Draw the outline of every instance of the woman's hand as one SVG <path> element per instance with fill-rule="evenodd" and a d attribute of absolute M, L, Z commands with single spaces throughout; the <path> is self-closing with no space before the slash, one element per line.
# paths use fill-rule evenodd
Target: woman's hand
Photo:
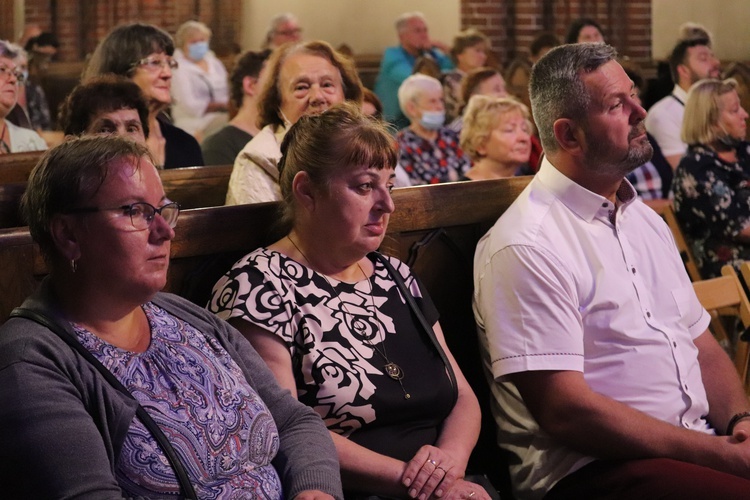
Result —
<path fill-rule="evenodd" d="M 294 500 L 335 500 L 334 497 L 329 494 L 323 492 L 319 490 L 304 490 L 294 497 Z"/>
<path fill-rule="evenodd" d="M 454 483 L 452 488 L 445 493 L 442 498 L 445 500 L 491 500 L 490 496 L 482 486 L 462 479 L 459 479 Z"/>
<path fill-rule="evenodd" d="M 464 476 L 464 470 L 456 465 L 454 460 L 447 454 L 435 446 L 427 445 L 421 447 L 414 457 L 408 462 L 402 477 L 402 482 L 408 489 L 408 494 L 412 498 L 426 499 L 431 496 L 440 497 L 446 492 L 451 489 L 456 481 Z"/>

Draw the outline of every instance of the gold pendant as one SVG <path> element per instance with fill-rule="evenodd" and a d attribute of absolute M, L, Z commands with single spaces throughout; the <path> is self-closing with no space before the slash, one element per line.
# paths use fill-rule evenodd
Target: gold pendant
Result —
<path fill-rule="evenodd" d="M 393 379 L 399 381 L 404 378 L 404 374 L 401 368 L 396 364 L 392 362 L 387 363 L 389 364 L 383 365 L 387 375 Z"/>

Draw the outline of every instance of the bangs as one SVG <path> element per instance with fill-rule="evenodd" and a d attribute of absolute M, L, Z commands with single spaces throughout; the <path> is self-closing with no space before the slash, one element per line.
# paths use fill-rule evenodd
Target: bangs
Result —
<path fill-rule="evenodd" d="M 367 127 L 360 127 L 351 134 L 346 134 L 338 140 L 336 149 L 341 151 L 341 165 L 352 165 L 365 166 L 379 170 L 386 168 L 395 168 L 398 156 L 397 149 L 397 144 L 394 138 L 384 130 Z"/>

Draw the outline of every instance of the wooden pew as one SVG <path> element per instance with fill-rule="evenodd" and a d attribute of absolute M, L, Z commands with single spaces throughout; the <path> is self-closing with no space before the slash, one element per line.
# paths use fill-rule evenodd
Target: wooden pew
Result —
<path fill-rule="evenodd" d="M 181 207 L 185 209 L 220 206 L 224 205 L 229 181 L 233 166 L 228 164 L 221 166 L 189 167 L 159 171 L 167 197 L 180 203 Z"/>
<path fill-rule="evenodd" d="M 166 195 L 171 199 L 180 203 L 183 209 L 219 206 L 224 205 L 230 175 L 232 170 L 232 164 L 223 166 L 192 167 L 164 170 L 160 172 Z M 24 179 L 17 181 L 0 182 L 0 228 L 9 228 L 24 225 L 19 211 L 20 201 L 25 189 L 28 172 L 24 173 L 20 168 L 14 172 L 13 177 L 9 174 L 9 178 Z"/>
<path fill-rule="evenodd" d="M 429 292 L 440 314 L 440 321 L 449 346 L 480 401 L 483 414 L 482 433 L 471 462 L 473 470 L 488 474 L 505 498 L 511 498 L 506 468 L 501 465 L 505 459 L 496 445 L 495 426 L 489 407 L 490 394 L 479 356 L 477 336 L 471 305 L 473 286 L 473 253 L 478 240 L 527 185 L 531 177 L 445 184 L 396 189 L 393 194 L 396 210 L 392 215 L 381 251 L 397 257 L 411 265 Z M 171 248 L 171 261 L 166 290 L 182 295 L 201 305 L 207 303 L 213 283 L 241 256 L 258 247 L 272 242 L 281 236 L 277 227 L 279 205 L 275 203 L 187 210 L 181 214 Z M 0 322 L 4 321 L 11 310 L 33 291 L 48 270 L 26 228 L 0 230 Z"/>
<path fill-rule="evenodd" d="M 4 155 L 0 155 L 0 185 L 10 183 L 26 182 L 31 171 L 44 153 L 44 151 L 36 151 L 32 152 L 13 153 Z"/>

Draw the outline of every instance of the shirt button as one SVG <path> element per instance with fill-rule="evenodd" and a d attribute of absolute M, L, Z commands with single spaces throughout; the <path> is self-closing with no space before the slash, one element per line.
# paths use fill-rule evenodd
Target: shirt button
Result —
<path fill-rule="evenodd" d="M 651 317 L 651 313 L 647 311 L 646 314 L 649 319 Z"/>
<path fill-rule="evenodd" d="M 690 424 L 688 422 L 684 421 L 683 420 L 682 425 L 686 428 L 690 428 Z"/>
<path fill-rule="evenodd" d="M 610 205 L 606 202 L 604 202 L 603 204 L 602 202 L 602 207 L 605 208 L 606 208 Z"/>
<path fill-rule="evenodd" d="M 677 348 L 677 344 L 674 340 L 673 343 L 674 348 Z"/>
<path fill-rule="evenodd" d="M 685 391 L 688 391 L 688 386 L 686 383 L 684 386 Z"/>
<path fill-rule="evenodd" d="M 636 270 L 634 266 L 632 269 L 631 268 L 633 274 L 636 274 Z"/>

